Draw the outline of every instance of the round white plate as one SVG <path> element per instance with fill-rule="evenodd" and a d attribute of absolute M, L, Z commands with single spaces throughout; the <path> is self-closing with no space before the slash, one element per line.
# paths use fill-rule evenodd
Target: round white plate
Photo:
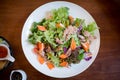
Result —
<path fill-rule="evenodd" d="M 33 50 L 33 45 L 28 42 L 28 37 L 30 33 L 30 29 L 33 22 L 38 22 L 42 20 L 45 16 L 45 14 L 48 10 L 49 11 L 53 9 L 56 9 L 60 7 L 67 7 L 71 10 L 69 10 L 69 14 L 73 16 L 75 18 L 80 18 L 85 19 L 85 21 L 87 24 L 94 21 L 94 20 L 90 14 L 85 10 L 81 7 L 73 3 L 62 1 L 53 1 L 55 2 L 51 2 L 43 5 L 39 7 L 31 13 L 31 14 L 26 21 L 23 28 L 22 33 L 21 42 L 22 40 L 22 46 L 25 56 L 29 62 L 35 69 L 44 74 L 52 77 L 61 78 L 65 78 L 74 76 L 79 74 L 86 70 L 93 62 L 95 59 L 98 53 L 100 42 L 100 37 L 99 30 L 96 30 L 95 34 L 97 38 L 98 39 L 95 39 L 92 43 L 90 47 L 90 51 L 92 52 L 93 56 L 91 60 L 89 61 L 82 60 L 79 64 L 72 64 L 72 66 L 68 68 L 57 68 L 57 67 L 51 70 L 49 69 L 48 68 L 45 64 L 41 65 L 38 61 L 36 57 L 38 57 L 33 53 L 32 48 Z"/>

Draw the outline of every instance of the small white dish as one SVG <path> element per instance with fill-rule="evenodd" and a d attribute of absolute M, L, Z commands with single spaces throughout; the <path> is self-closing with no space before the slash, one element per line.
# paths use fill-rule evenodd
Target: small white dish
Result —
<path fill-rule="evenodd" d="M 15 60 L 15 59 L 12 55 L 11 57 L 10 50 L 7 45 L 3 44 L 0 44 L 0 46 L 2 46 L 6 48 L 7 49 L 7 53 L 6 57 L 0 58 L 0 60 L 8 60 L 12 62 L 16 61 Z"/>
<path fill-rule="evenodd" d="M 22 70 L 13 70 L 12 72 L 11 70 L 10 79 L 10 80 L 27 80 L 27 76 L 25 72 Z M 18 78 L 18 74 L 15 75 L 17 76 L 13 76 L 14 74 L 15 73 L 19 73 L 21 75 L 21 79 L 19 76 L 20 79 L 15 79 L 16 78 L 14 77 Z M 12 79 L 12 78 L 13 78 L 13 79 Z"/>

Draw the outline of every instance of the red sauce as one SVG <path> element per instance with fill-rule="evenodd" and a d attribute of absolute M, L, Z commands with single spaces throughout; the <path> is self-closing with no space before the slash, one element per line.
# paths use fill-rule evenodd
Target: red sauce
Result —
<path fill-rule="evenodd" d="M 4 46 L 0 46 L 0 58 L 2 58 L 6 57 L 8 52 L 6 48 Z"/>

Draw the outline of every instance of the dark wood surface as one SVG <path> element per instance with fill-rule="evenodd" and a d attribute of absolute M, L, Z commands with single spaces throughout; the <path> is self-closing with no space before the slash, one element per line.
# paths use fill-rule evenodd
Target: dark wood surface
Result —
<path fill-rule="evenodd" d="M 11 71 L 15 69 L 23 69 L 27 74 L 28 79 L 26 80 L 120 80 L 120 1 L 118 0 L 74 0 L 66 0 L 72 2 L 79 5 L 85 9 L 93 16 L 97 23 L 100 28 L 101 43 L 99 53 L 95 61 L 94 62 L 87 70 L 80 74 L 76 76 L 66 79 L 58 79 L 49 77 L 44 75 L 36 70 L 30 65 L 26 59 L 22 50 L 21 41 L 21 34 L 23 26 L 27 18 L 33 10 L 34 10 L 38 7 L 48 2 L 54 1 L 56 0 L 0 0 L 0 36 L 2 36 L 6 38 L 10 43 L 12 48 L 13 48 L 14 56 L 16 60 L 13 65 L 8 68 L 1 73 L 0 74 L 0 80 L 9 80 L 9 76 Z"/>

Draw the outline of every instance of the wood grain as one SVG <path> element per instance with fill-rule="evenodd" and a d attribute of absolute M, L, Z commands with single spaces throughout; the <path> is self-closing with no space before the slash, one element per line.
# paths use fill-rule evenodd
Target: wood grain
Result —
<path fill-rule="evenodd" d="M 113 80 L 120 80 L 120 36 L 120 1 L 116 0 L 107 1 L 103 0 L 66 0 L 72 2 L 79 5 L 85 9 L 93 16 L 97 23 L 100 28 L 101 42 L 99 53 L 95 61 L 94 62 L 87 70 L 80 74 L 71 78 L 65 79 L 58 79 L 49 77 L 44 75 L 36 70 L 30 65 L 26 59 L 22 50 L 21 43 L 21 32 L 25 21 L 32 11 L 36 9 L 38 7 L 48 2 L 55 1 L 57 0 L 0 0 L 0 36 L 2 36 L 6 38 L 10 43 L 13 49 L 14 55 L 14 56 L 16 59 L 16 60 L 13 65 L 5 70 L 4 72 L 0 73 L 0 80 L 9 80 L 9 76 L 11 71 L 15 69 L 23 69 L 27 74 L 28 78 L 27 80 L 71 80 L 108 80 L 106 79 Z"/>

